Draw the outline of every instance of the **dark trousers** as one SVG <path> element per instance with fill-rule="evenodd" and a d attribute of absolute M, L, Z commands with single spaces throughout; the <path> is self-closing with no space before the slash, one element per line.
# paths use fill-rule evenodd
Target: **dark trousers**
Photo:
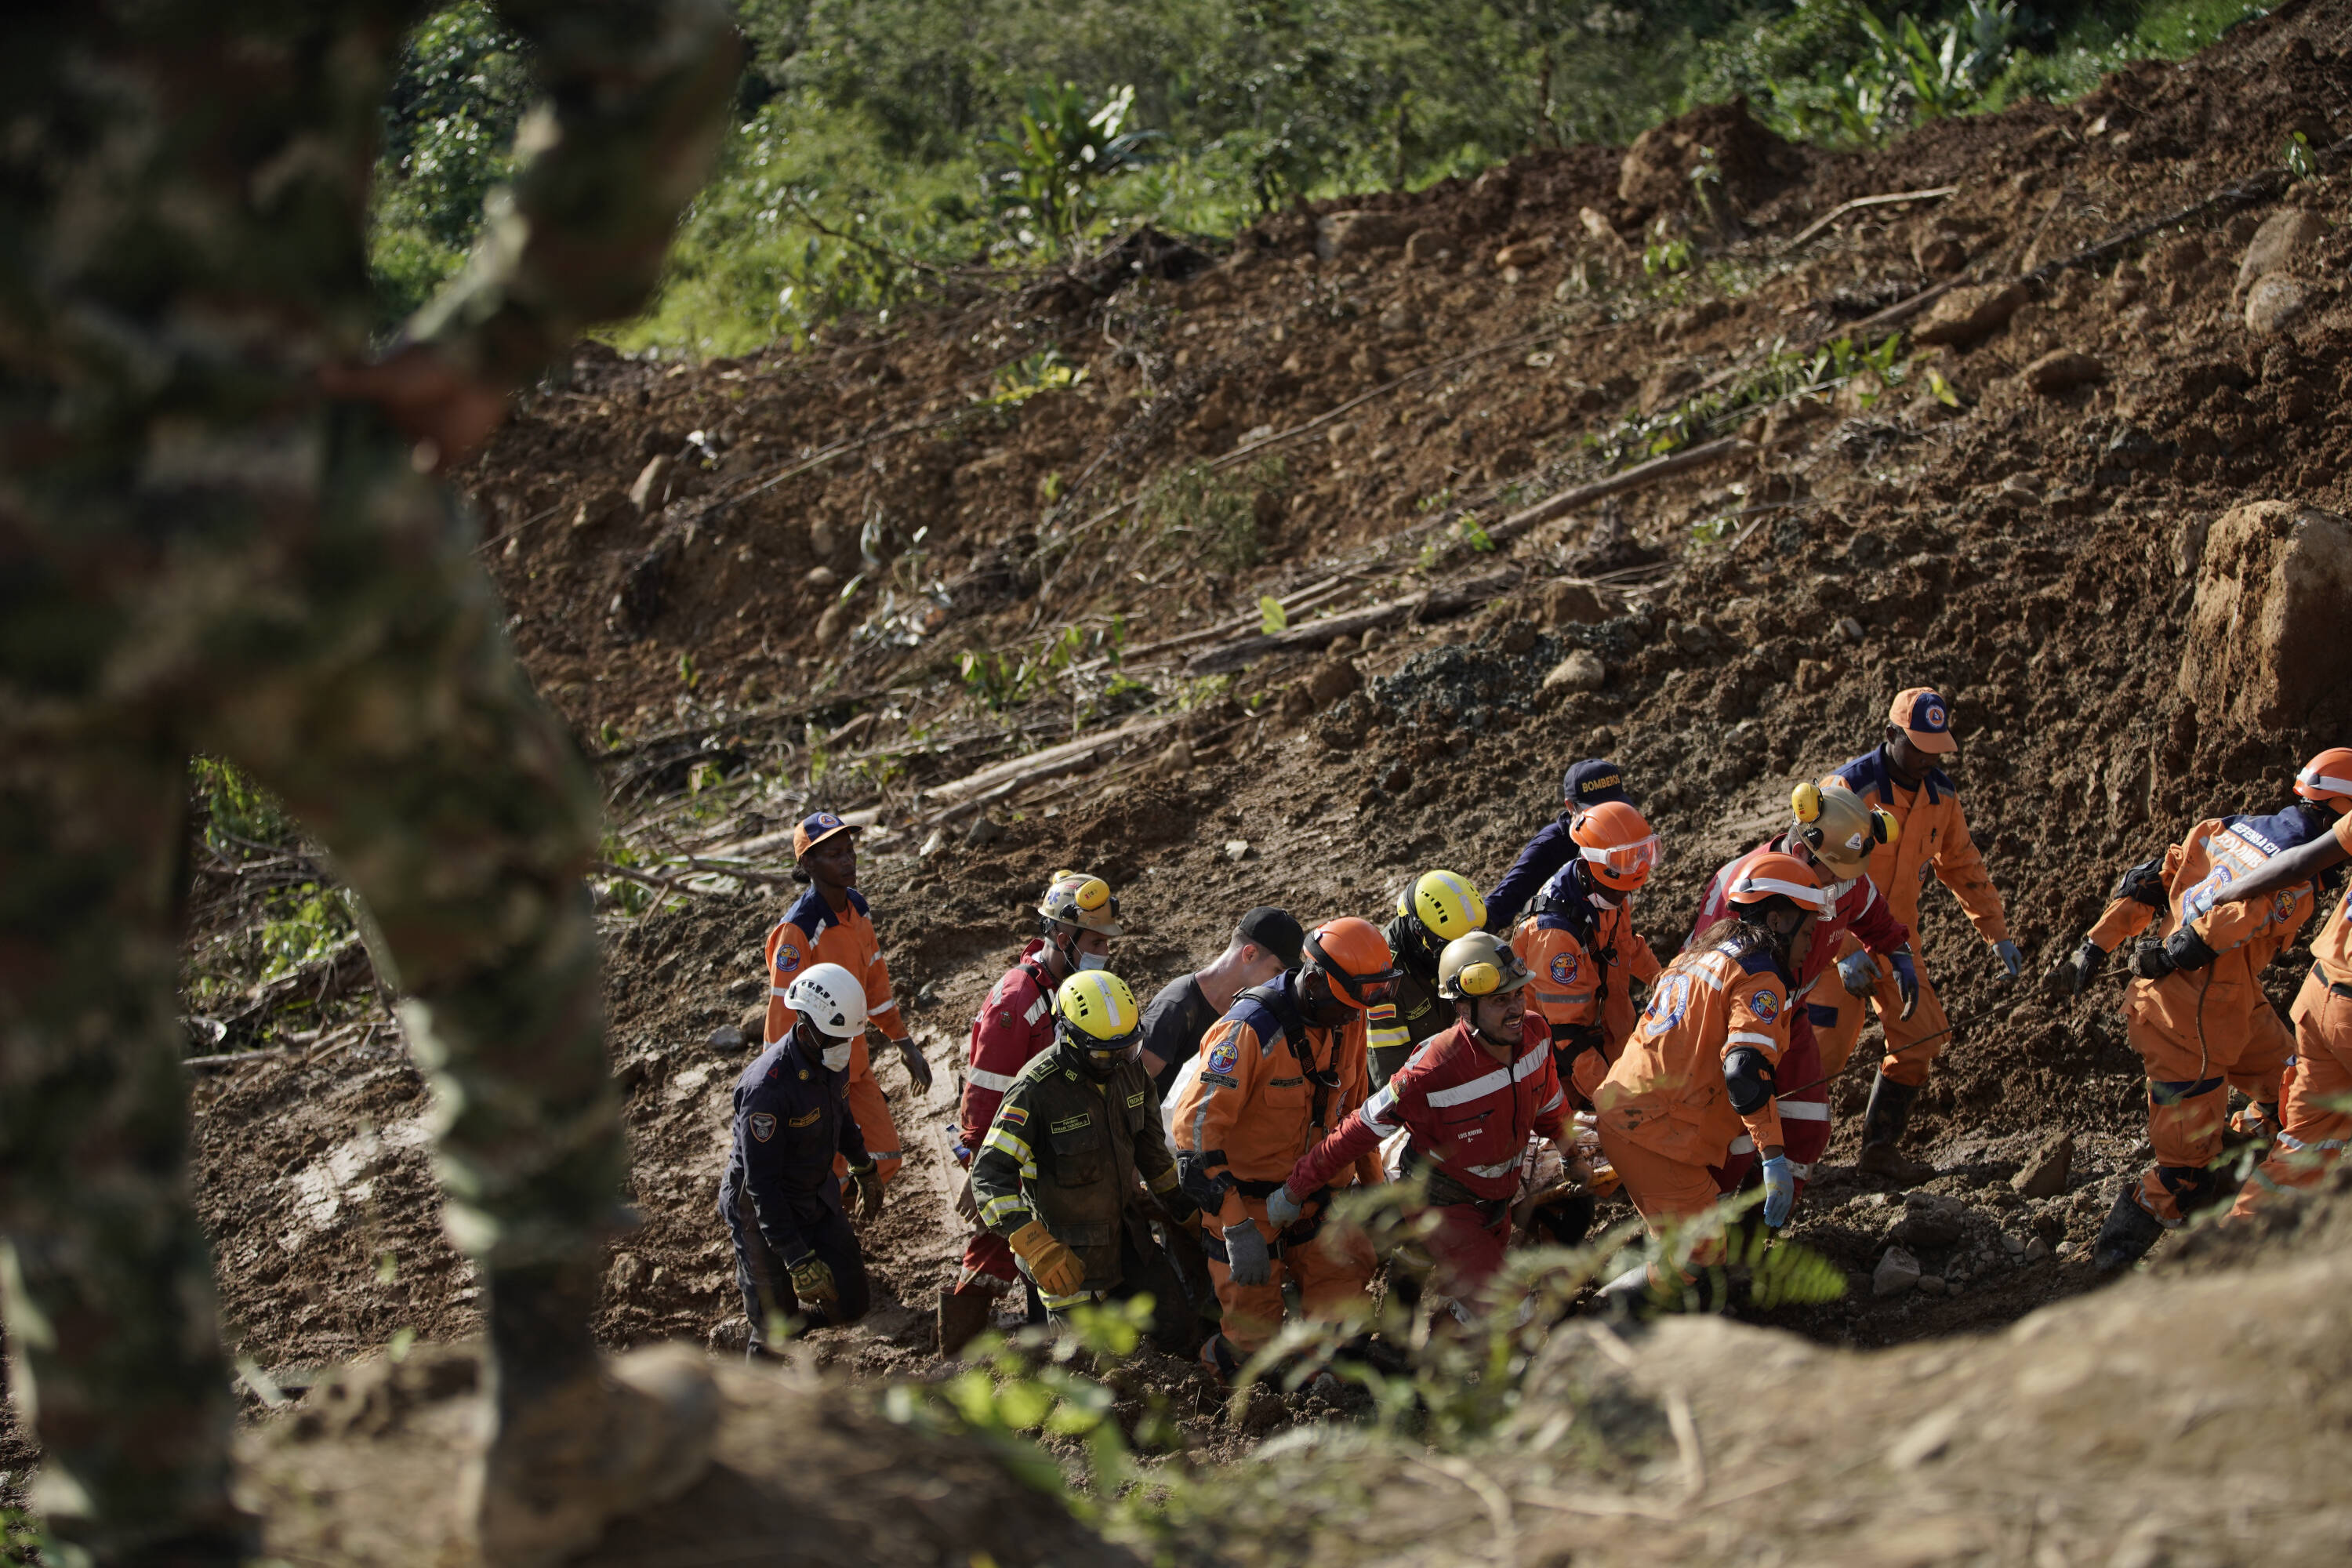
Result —
<path fill-rule="evenodd" d="M 1132 1220 L 1121 1226 L 1120 1283 L 1101 1293 L 1106 1300 L 1125 1301 L 1147 1294 L 1152 1299 L 1151 1321 L 1148 1333 L 1153 1347 L 1171 1355 L 1191 1356 L 1205 1336 L 1204 1326 L 1194 1313 L 1181 1279 L 1165 1252 L 1154 1245 L 1139 1221 Z"/>
<path fill-rule="evenodd" d="M 750 1352 L 755 1358 L 767 1352 L 771 1315 L 798 1320 L 802 1328 L 816 1328 L 851 1323 L 864 1316 L 871 1305 L 871 1286 L 860 1247 L 845 1215 L 830 1205 L 819 1204 L 793 1215 L 814 1254 L 831 1268 L 838 1299 L 831 1305 L 801 1302 L 793 1287 L 789 1268 L 771 1247 L 759 1228 L 749 1194 L 743 1195 L 729 1217 L 735 1249 L 737 1280 L 750 1323 Z"/>

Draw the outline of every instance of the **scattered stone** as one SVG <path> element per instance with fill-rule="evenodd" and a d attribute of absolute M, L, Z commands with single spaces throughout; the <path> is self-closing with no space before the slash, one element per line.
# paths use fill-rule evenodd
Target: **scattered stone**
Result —
<path fill-rule="evenodd" d="M 2282 500 L 2263 500 L 2234 507 L 2212 525 L 2202 555 L 2176 689 L 2213 721 L 2271 730 L 2338 732 L 2352 718 L 2352 703 L 2342 696 L 2352 675 L 2352 639 L 2342 636 L 2344 605 L 2352 602 L 2352 518 Z"/>
<path fill-rule="evenodd" d="M 2052 1248 L 2047 1241 L 2037 1236 L 2026 1242 L 2022 1255 L 2023 1260 L 2029 1264 L 2047 1259 L 2052 1256 Z"/>
<path fill-rule="evenodd" d="M 732 1054 L 742 1050 L 747 1043 L 744 1032 L 735 1025 L 720 1025 L 708 1036 L 707 1045 L 712 1051 L 722 1054 Z"/>
<path fill-rule="evenodd" d="M 658 510 L 664 501 L 673 459 L 667 454 L 658 454 L 646 462 L 628 491 L 627 499 L 642 518 Z"/>
<path fill-rule="evenodd" d="M 1257 858 L 1258 852 L 1249 841 L 1241 839 L 1227 840 L 1223 846 L 1223 852 L 1229 860 L 1238 862 Z"/>
<path fill-rule="evenodd" d="M 1397 247 L 1408 242 L 1408 218 L 1401 215 L 1381 212 L 1352 210 L 1328 214 L 1318 220 L 1315 247 L 1318 257 L 1326 259 Z"/>
<path fill-rule="evenodd" d="M 818 593 L 830 593 L 838 588 L 841 581 L 839 574 L 830 566 L 817 565 L 805 574 L 803 580 L 805 586 Z"/>
<path fill-rule="evenodd" d="M 1555 626 L 1569 625 L 1597 625 L 1610 617 L 1611 608 L 1594 589 L 1584 584 L 1568 581 L 1555 581 L 1545 585 L 1541 594 L 1542 615 L 1546 625 Z"/>
<path fill-rule="evenodd" d="M 1873 1277 L 1874 1295 L 1882 1299 L 1906 1294 L 1916 1288 L 1921 1277 L 1920 1267 L 1913 1255 L 1901 1247 L 1890 1247 L 1878 1264 Z"/>
<path fill-rule="evenodd" d="M 2239 289 L 2246 291 L 2264 277 L 2286 270 L 2300 251 L 2324 238 L 2329 231 L 2326 223 L 2314 213 L 2299 208 L 2286 208 L 2271 214 L 2255 231 L 2242 258 L 2237 281 Z"/>
<path fill-rule="evenodd" d="M 820 616 L 815 630 L 816 640 L 821 645 L 828 647 L 839 643 L 849 626 L 849 608 L 844 604 L 836 600 L 828 605 Z"/>
<path fill-rule="evenodd" d="M 1360 650 L 1369 653 L 1386 640 L 1381 627 L 1371 627 L 1366 629 L 1361 636 L 1360 642 Z"/>
<path fill-rule="evenodd" d="M 1555 246 L 1551 236 L 1546 235 L 1501 247 L 1494 254 L 1493 264 L 1497 269 L 1531 268 L 1549 257 Z"/>
<path fill-rule="evenodd" d="M 1915 1289 L 1923 1296 L 1943 1296 L 1947 1289 L 1947 1281 L 1939 1276 L 1923 1274 L 1917 1279 Z"/>
<path fill-rule="evenodd" d="M 1416 266 L 1441 263 L 1453 256 L 1445 235 L 1434 229 L 1423 229 L 1412 234 L 1406 242 L 1404 252 L 1406 263 Z"/>
<path fill-rule="evenodd" d="M 1688 363 L 1668 363 L 1658 365 L 1643 383 L 1639 395 L 1639 405 L 1643 415 L 1653 414 L 1679 401 L 1684 395 L 1697 387 L 1703 379 L 1700 371 Z"/>
<path fill-rule="evenodd" d="M 2284 275 L 2273 274 L 2257 280 L 2247 295 L 2243 321 L 2248 331 L 2258 338 L 2274 337 L 2302 319 L 2308 312 L 2309 296 L 2305 285 Z"/>
<path fill-rule="evenodd" d="M 739 1020 L 738 1026 L 748 1041 L 764 1041 L 767 1002 L 756 1002 L 746 1008 Z"/>
<path fill-rule="evenodd" d="M 2053 1197 L 2066 1190 L 2074 1150 L 2071 1131 L 2063 1131 L 2044 1142 L 2011 1180 L 2011 1188 L 2023 1197 L 2037 1199 Z"/>
<path fill-rule="evenodd" d="M 2032 391 L 2043 395 L 2056 395 L 2089 383 L 2104 380 L 2107 370 L 2095 357 L 2076 351 L 2061 349 L 2046 353 L 2030 363 L 2022 374 L 2025 384 Z"/>
<path fill-rule="evenodd" d="M 1905 1195 L 1905 1215 L 1889 1232 L 1889 1239 L 1907 1250 L 1939 1249 L 1952 1246 L 1963 1236 L 1967 1209 L 1958 1200 L 1940 1194 L 1914 1191 Z"/>
<path fill-rule="evenodd" d="M 1606 667 L 1599 656 L 1588 649 L 1580 648 L 1573 651 L 1559 662 L 1544 678 L 1542 689 L 1583 692 L 1598 690 L 1605 684 L 1607 678 Z"/>
<path fill-rule="evenodd" d="M 647 1268 L 640 1256 L 631 1252 L 614 1253 L 609 1267 L 606 1284 L 608 1295 L 616 1298 L 626 1298 L 646 1280 Z"/>
<path fill-rule="evenodd" d="M 2004 1233 L 2000 1238 L 2000 1245 L 2007 1255 L 2014 1258 L 2021 1257 L 2027 1251 L 2027 1242 L 2022 1238 Z"/>
<path fill-rule="evenodd" d="M 914 1004 L 919 1008 L 926 1008 L 936 1005 L 940 998 L 936 983 L 927 982 L 918 989 Z"/>
<path fill-rule="evenodd" d="M 1838 634 L 1849 644 L 1858 646 L 1864 640 L 1864 629 L 1859 621 L 1852 616 L 1840 617 L 1837 623 Z"/>
<path fill-rule="evenodd" d="M 983 814 L 976 817 L 964 835 L 964 843 L 969 847 L 981 847 L 995 842 L 1004 835 L 1004 826 Z"/>
<path fill-rule="evenodd" d="M 1344 658 L 1357 650 L 1357 640 L 1353 636 L 1344 633 L 1331 639 L 1325 649 L 1327 656 L 1335 658 Z"/>
<path fill-rule="evenodd" d="M 947 842 L 947 836 L 944 827 L 935 827 L 926 837 L 918 850 L 918 858 L 927 860 L 944 847 Z"/>
<path fill-rule="evenodd" d="M 630 498 L 619 490 L 606 488 L 596 491 L 580 503 L 570 522 L 574 530 L 598 527 L 629 515 L 633 506 Z"/>
<path fill-rule="evenodd" d="M 1345 658 L 1331 658 L 1316 667 L 1306 679 L 1305 686 L 1316 708 L 1326 708 L 1339 701 L 1360 689 L 1362 684 L 1361 675 Z"/>
<path fill-rule="evenodd" d="M 2031 297 L 2024 285 L 2014 283 L 1956 289 L 1938 300 L 1913 335 L 1915 342 L 1924 346 L 1970 344 L 2000 330 Z"/>
<path fill-rule="evenodd" d="M 1180 736 L 1156 757 L 1148 771 L 1150 776 L 1162 779 L 1181 777 L 1191 771 L 1194 764 L 1194 757 L 1188 741 Z"/>

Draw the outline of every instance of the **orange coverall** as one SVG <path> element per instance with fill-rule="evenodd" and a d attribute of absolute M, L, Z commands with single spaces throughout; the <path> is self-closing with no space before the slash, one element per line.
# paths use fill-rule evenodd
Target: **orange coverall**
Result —
<path fill-rule="evenodd" d="M 1595 1100 L 1601 1145 L 1654 1237 L 1673 1222 L 1705 1214 L 1717 1200 L 1719 1186 L 1711 1168 L 1724 1164 L 1730 1143 L 1745 1131 L 1759 1151 L 1785 1142 L 1775 1097 L 1747 1116 L 1733 1109 L 1725 1072 L 1726 1058 L 1743 1046 L 1759 1050 L 1776 1068 L 1787 1046 L 1791 1005 L 1790 982 L 1768 951 L 1734 939 L 1682 952 L 1657 980 L 1638 1026 L 1600 1087 Z M 1693 1263 L 1712 1263 L 1721 1253 L 1719 1239 L 1693 1249 Z"/>
<path fill-rule="evenodd" d="M 1297 1283 L 1308 1318 L 1338 1321 L 1369 1306 L 1363 1296 L 1377 1263 L 1369 1237 L 1341 1235 L 1311 1214 L 1285 1237 L 1268 1220 L 1265 1202 L 1303 1156 L 1366 1101 L 1370 1089 L 1365 1016 L 1358 1011 L 1337 1031 L 1315 1026 L 1297 1011 L 1296 971 L 1241 995 L 1202 1040 L 1200 1073 L 1184 1087 L 1174 1113 L 1174 1149 L 1188 1194 L 1202 1204 L 1204 1251 L 1223 1312 L 1222 1332 L 1236 1352 L 1245 1357 L 1268 1342 L 1283 1321 L 1285 1275 Z M 1222 1231 L 1249 1218 L 1277 1251 L 1268 1283 L 1245 1288 L 1233 1283 Z M 1383 1178 L 1376 1149 L 1343 1170 L 1335 1185 L 1379 1184 Z M 1297 1022 L 1296 1045 L 1281 1021 L 1286 1012 Z"/>
<path fill-rule="evenodd" d="M 2276 1104 L 2294 1041 L 2259 984 L 2262 968 L 2292 943 L 2314 910 L 2313 889 L 2308 884 L 2282 889 L 2269 899 L 2213 905 L 2210 892 L 2259 867 L 2277 848 L 2259 832 L 2266 818 L 2231 818 L 2202 821 L 2166 852 L 2156 889 L 2165 900 L 2159 936 L 2168 938 L 2186 924 L 2217 955 L 2210 963 L 2127 984 L 2118 1010 L 2148 1079 L 2149 1133 L 2157 1159 L 2134 1195 L 2144 1210 L 2169 1228 L 2179 1226 L 2215 1180 L 2209 1167 L 2221 1152 L 2229 1088 L 2236 1087 L 2262 1104 Z M 2108 952 L 2143 932 L 2158 915 L 2152 904 L 2126 892 L 2114 900 L 2087 934 L 2087 941 Z"/>
<path fill-rule="evenodd" d="M 836 963 L 861 979 L 867 999 L 869 1024 L 895 1040 L 906 1035 L 866 900 L 854 889 L 849 889 L 850 908 L 835 911 L 818 889 L 811 886 L 797 898 L 765 940 L 771 994 L 764 1026 L 765 1043 L 773 1044 L 791 1029 L 794 1016 L 783 999 L 790 982 L 806 967 L 820 963 Z M 872 1070 L 864 1032 L 853 1043 L 845 1099 L 882 1182 L 892 1180 L 903 1161 L 899 1137 L 886 1098 Z M 836 1159 L 836 1174 L 846 1170 L 845 1162 Z"/>
<path fill-rule="evenodd" d="M 2340 1108 L 2352 1099 L 2352 886 L 2335 899 L 2313 950 L 2315 960 L 2293 1006 L 2295 1059 L 2282 1107 L 2282 1130 L 2270 1158 L 2245 1182 L 2231 1210 L 2232 1218 L 2247 1215 L 2273 1190 L 2311 1186 L 2340 1156 L 2352 1132 L 2352 1112 Z M 2340 846 L 2352 853 L 2352 815 L 2338 816 L 2331 828 Z"/>
<path fill-rule="evenodd" d="M 1632 983 L 1654 984 L 1661 968 L 1647 942 L 1633 930 L 1628 896 L 1617 908 L 1588 907 L 1539 912 L 1522 922 L 1511 942 L 1512 948 L 1532 974 L 1527 999 L 1549 1027 L 1556 1044 L 1569 1030 L 1598 1025 L 1601 1032 L 1601 1048 L 1575 1055 L 1565 1083 L 1588 1105 L 1633 1031 L 1635 1016 Z"/>
<path fill-rule="evenodd" d="M 1919 902 L 1931 873 L 1950 890 L 1985 942 L 1996 944 L 2009 936 L 2002 899 L 1985 868 L 1952 783 L 1940 770 L 1931 770 L 1915 790 L 1900 787 L 1886 766 L 1884 746 L 1845 764 L 1820 782 L 1843 784 L 1867 802 L 1885 806 L 1900 824 L 1896 841 L 1874 849 L 1866 872 L 1896 919 L 1908 927 L 1919 994 L 1917 1008 L 1906 1021 L 1891 964 L 1873 959 L 1879 979 L 1872 998 L 1880 1016 L 1887 1049 L 1880 1069 L 1891 1082 L 1916 1086 L 1926 1082 L 1931 1063 L 1951 1041 L 1946 1014 L 1930 981 L 1919 934 Z M 1864 1025 L 1865 999 L 1849 994 L 1833 980 L 1808 999 L 1817 1005 L 1834 1002 L 1837 1022 L 1818 1033 L 1823 1072 L 1832 1076 L 1844 1069 Z M 1842 941 L 1836 959 L 1866 950 L 1851 933 Z"/>

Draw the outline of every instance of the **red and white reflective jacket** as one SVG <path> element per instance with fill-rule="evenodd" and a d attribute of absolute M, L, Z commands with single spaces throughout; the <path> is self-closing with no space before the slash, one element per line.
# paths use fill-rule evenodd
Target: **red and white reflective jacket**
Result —
<path fill-rule="evenodd" d="M 1833 914 L 1798 937 L 1804 951 L 1791 955 L 1793 999 L 1802 1003 L 1834 962 L 1843 936 L 1850 931 L 1871 952 L 1886 955 L 1905 949 L 1910 941 L 1910 929 L 1895 916 L 1866 874 L 1833 886 L 1837 897 Z M 1769 840 L 1720 867 L 1705 889 L 1697 918 L 1683 950 L 1689 952 L 1699 936 L 1734 913 L 1726 892 L 1750 861 L 1778 849 L 1777 840 Z M 1831 1018 L 1811 1020 L 1818 1027 L 1834 1022 L 1833 1010 Z"/>
<path fill-rule="evenodd" d="M 1410 1131 L 1414 1150 L 1483 1200 L 1510 1198 L 1517 1191 L 1519 1168 L 1530 1136 L 1559 1137 L 1570 1112 L 1553 1065 L 1549 1026 L 1533 1007 L 1525 1013 L 1518 1052 L 1509 1065 L 1498 1064 L 1463 1022 L 1425 1042 L 1389 1082 L 1297 1162 L 1285 1184 L 1293 1198 L 1301 1200 L 1329 1183 L 1401 1127 Z"/>
<path fill-rule="evenodd" d="M 976 1016 L 968 1037 L 965 1081 L 959 1110 L 960 1137 L 965 1150 L 978 1151 L 1013 1079 L 1032 1059 L 1052 1046 L 1055 1036 L 1052 999 L 1054 985 L 1038 959 L 1045 945 L 1041 938 L 1029 941 L 1015 965 L 1000 977 Z"/>

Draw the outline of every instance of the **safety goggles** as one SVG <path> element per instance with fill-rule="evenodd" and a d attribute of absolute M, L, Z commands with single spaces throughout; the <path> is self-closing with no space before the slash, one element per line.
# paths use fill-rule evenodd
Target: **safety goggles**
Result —
<path fill-rule="evenodd" d="M 1501 963 L 1482 961 L 1467 965 L 1458 973 L 1456 983 L 1465 996 L 1484 997 L 1507 989 L 1516 989 L 1531 978 L 1525 965 L 1509 948 L 1500 950 Z"/>
<path fill-rule="evenodd" d="M 1402 972 L 1394 967 L 1365 976 L 1352 976 L 1337 968 L 1318 964 L 1318 968 L 1326 977 L 1334 988 L 1360 1007 L 1369 1008 L 1394 1001 Z"/>
<path fill-rule="evenodd" d="M 1606 847 L 1579 846 L 1581 858 L 1613 877 L 1623 879 L 1643 878 L 1656 870 L 1662 863 L 1663 854 L 1659 837 L 1654 835 L 1630 843 Z"/>

